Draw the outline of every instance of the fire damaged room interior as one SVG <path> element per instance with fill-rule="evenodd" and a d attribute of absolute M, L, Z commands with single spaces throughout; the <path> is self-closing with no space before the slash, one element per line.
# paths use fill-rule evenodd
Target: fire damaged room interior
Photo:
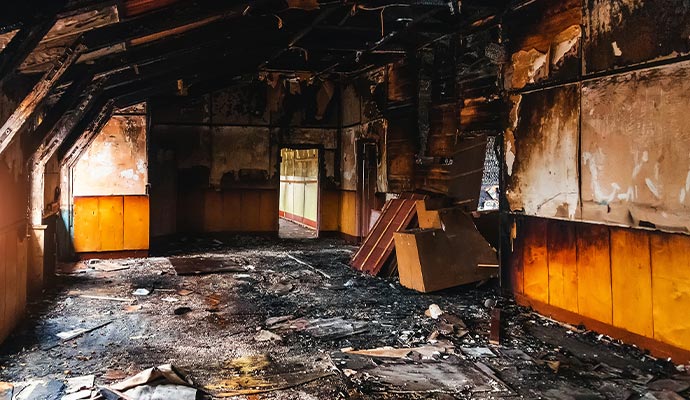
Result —
<path fill-rule="evenodd" d="M 0 400 L 389 399 L 461 399 L 672 400 L 690 397 L 690 0 L 25 0 L 0 3 Z"/>

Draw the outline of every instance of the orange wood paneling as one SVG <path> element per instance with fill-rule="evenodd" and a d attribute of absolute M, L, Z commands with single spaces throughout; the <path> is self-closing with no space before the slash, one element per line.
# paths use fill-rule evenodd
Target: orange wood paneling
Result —
<path fill-rule="evenodd" d="M 223 225 L 226 231 L 242 231 L 242 215 L 241 211 L 242 203 L 242 197 L 240 191 L 227 191 L 223 193 Z"/>
<path fill-rule="evenodd" d="M 17 236 L 15 232 L 9 231 L 4 236 L 5 268 L 6 272 L 5 277 L 6 284 L 5 289 L 5 313 L 6 324 L 11 327 L 15 326 L 18 320 L 18 273 L 17 269 L 18 265 L 17 258 L 18 253 L 17 244 Z"/>
<path fill-rule="evenodd" d="M 547 220 L 531 218 L 525 221 L 523 232 L 525 243 L 523 264 L 524 284 L 524 294 L 540 302 L 548 303 L 549 297 L 549 279 L 547 249 Z"/>
<path fill-rule="evenodd" d="M 340 226 L 340 230 L 341 232 L 350 236 L 358 237 L 357 226 L 356 191 L 341 191 Z"/>
<path fill-rule="evenodd" d="M 518 235 L 519 230 L 517 221 L 514 221 L 511 227 L 512 249 L 510 261 L 510 271 L 508 271 L 510 285 L 513 293 L 524 294 L 524 272 L 523 268 L 524 254 L 526 244 L 524 235 Z M 520 226 L 523 224 L 520 221 Z"/>
<path fill-rule="evenodd" d="M 690 319 L 686 317 L 690 308 L 690 236 L 654 233 L 651 238 L 652 287 L 653 301 L 654 338 L 661 341 L 686 349 L 690 350 Z"/>
<path fill-rule="evenodd" d="M 17 263 L 19 272 L 18 273 L 17 285 L 18 289 L 18 303 L 19 311 L 22 315 L 25 312 L 27 303 L 28 265 L 28 252 L 29 240 L 24 238 L 17 246 L 18 250 Z"/>
<path fill-rule="evenodd" d="M 150 225 L 149 221 L 150 217 L 149 200 L 148 196 L 124 196 L 124 250 L 149 250 L 149 229 Z"/>
<path fill-rule="evenodd" d="M 261 197 L 259 225 L 259 231 L 276 231 L 278 228 L 278 200 L 279 192 L 276 191 L 265 190 L 261 192 Z"/>
<path fill-rule="evenodd" d="M 226 230 L 224 225 L 223 216 L 224 212 L 223 201 L 223 193 L 218 191 L 206 191 L 204 194 L 204 232 L 220 232 Z"/>
<path fill-rule="evenodd" d="M 574 312 L 578 312 L 577 248 L 575 226 L 571 223 L 559 221 L 550 221 L 548 227 L 548 245 L 549 296 L 549 304 Z"/>
<path fill-rule="evenodd" d="M 339 230 L 339 226 L 338 221 L 339 221 L 340 199 L 340 192 L 332 190 L 322 190 L 321 195 L 321 205 L 320 216 L 321 214 L 320 229 L 323 231 L 329 231 L 334 232 Z"/>
<path fill-rule="evenodd" d="M 101 244 L 99 228 L 99 199 L 96 197 L 74 197 L 74 237 L 73 239 L 75 252 L 88 252 L 101 251 Z"/>
<path fill-rule="evenodd" d="M 74 244 L 76 253 L 89 253 L 111 251 L 138 250 L 148 250 L 149 244 L 149 232 L 150 220 L 149 198 L 145 196 L 101 196 L 97 197 L 74 197 Z"/>
<path fill-rule="evenodd" d="M 578 284 L 578 302 L 580 314 L 601 322 L 612 324 L 611 266 L 610 261 L 609 228 L 604 226 L 578 224 L 577 229 L 577 241 L 578 257 L 577 262 Z"/>
<path fill-rule="evenodd" d="M 9 286 L 13 285 L 14 283 L 8 281 L 6 277 L 7 275 L 7 261 L 5 243 L 6 234 L 0 232 L 0 290 L 2 291 L 0 294 L 0 342 L 4 340 L 9 332 L 10 326 L 7 318 L 6 307 L 6 299 Z"/>
<path fill-rule="evenodd" d="M 254 191 L 242 191 L 241 198 L 242 203 L 241 206 L 241 222 L 243 231 L 258 231 L 260 218 L 261 206 L 261 193 Z"/>
<path fill-rule="evenodd" d="M 613 325 L 647 337 L 653 337 L 652 292 L 649 232 L 615 228 L 611 230 L 611 259 L 613 314 Z"/>
<path fill-rule="evenodd" d="M 123 197 L 119 196 L 113 197 L 100 197 L 98 210 L 101 251 L 119 251 L 124 249 L 124 204 Z"/>

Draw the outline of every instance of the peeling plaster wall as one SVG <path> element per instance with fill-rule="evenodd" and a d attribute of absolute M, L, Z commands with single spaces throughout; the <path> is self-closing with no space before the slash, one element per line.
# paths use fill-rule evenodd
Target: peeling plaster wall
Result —
<path fill-rule="evenodd" d="M 146 140 L 146 117 L 142 115 L 131 116 L 115 115 L 108 122 L 79 160 L 74 169 L 74 196 L 138 195 L 146 194 L 146 186 L 148 182 L 148 176 Z"/>
<path fill-rule="evenodd" d="M 690 102 L 690 61 L 664 67 L 618 75 L 587 82 L 583 88 L 582 155 L 582 181 L 583 219 L 635 226 L 646 224 L 665 230 L 677 230 L 690 233 L 690 158 L 690 130 L 688 126 L 687 106 Z"/>

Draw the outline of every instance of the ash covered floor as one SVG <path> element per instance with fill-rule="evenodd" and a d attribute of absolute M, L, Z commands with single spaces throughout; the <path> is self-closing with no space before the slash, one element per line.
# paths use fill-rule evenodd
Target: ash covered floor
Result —
<path fill-rule="evenodd" d="M 690 378 L 682 369 L 591 332 L 573 330 L 542 318 L 500 296 L 494 283 L 424 295 L 402 288 L 394 279 L 364 277 L 346 266 L 356 248 L 334 239 L 304 240 L 280 240 L 261 237 L 229 236 L 170 241 L 151 258 L 93 262 L 64 266 L 66 271 L 41 302 L 33 304 L 28 319 L 0 349 L 0 381 L 13 382 L 18 389 L 27 381 L 37 379 L 63 381 L 71 377 L 94 374 L 96 385 L 109 385 L 150 367 L 170 363 L 184 371 L 197 387 L 216 396 L 256 399 L 408 399 L 497 398 L 608 399 L 675 399 L 687 394 Z M 504 310 L 505 336 L 500 346 L 489 345 L 490 315 L 494 302 Z M 60 340 L 56 334 L 78 328 L 100 327 L 69 340 Z M 375 349 L 387 346 L 405 351 L 379 350 L 378 354 L 352 354 L 349 350 Z M 445 313 L 435 319 L 424 314 L 433 303 Z M 179 277 L 172 265 L 193 274 Z M 208 274 L 214 268 L 225 272 Z"/>

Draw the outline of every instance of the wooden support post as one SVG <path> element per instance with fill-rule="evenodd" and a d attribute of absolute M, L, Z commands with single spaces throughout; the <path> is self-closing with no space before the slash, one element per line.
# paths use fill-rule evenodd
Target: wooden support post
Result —
<path fill-rule="evenodd" d="M 79 40 L 78 42 L 66 49 L 64 53 L 44 75 L 0 129 L 0 155 L 3 154 L 7 147 L 15 136 L 24 126 L 63 74 L 78 58 L 82 53 L 85 48 Z"/>
<path fill-rule="evenodd" d="M 76 108 L 70 112 L 64 114 L 34 152 L 29 161 L 30 183 L 30 194 L 29 198 L 31 230 L 31 250 L 29 256 L 29 276 L 31 277 L 29 289 L 29 294 L 38 294 L 43 287 L 46 279 L 45 262 L 46 236 L 46 227 L 43 223 L 43 215 L 45 199 L 44 189 L 46 164 L 55 153 L 60 145 L 92 106 L 97 95 L 103 84 L 102 80 L 93 83 L 87 92 L 81 99 Z"/>

